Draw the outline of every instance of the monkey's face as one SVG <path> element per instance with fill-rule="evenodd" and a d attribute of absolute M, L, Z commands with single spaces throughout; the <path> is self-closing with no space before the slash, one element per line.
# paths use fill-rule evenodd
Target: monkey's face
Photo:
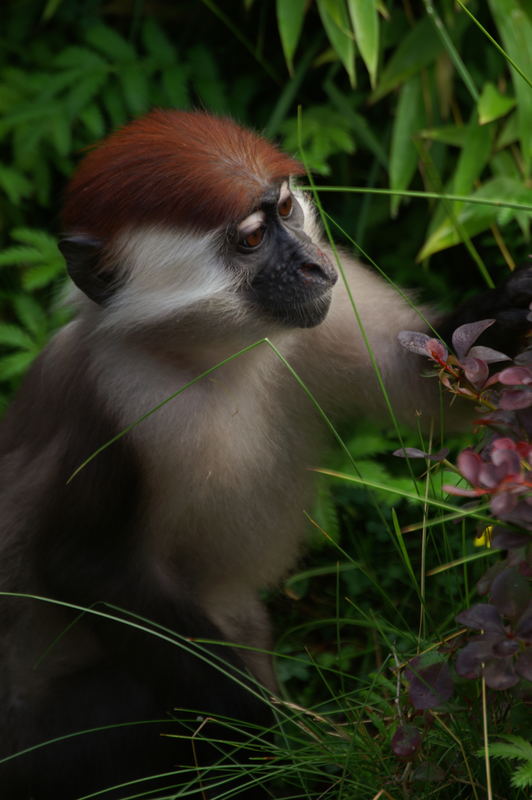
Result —
<path fill-rule="evenodd" d="M 276 187 L 264 197 L 260 207 L 239 223 L 231 235 L 233 258 L 247 276 L 243 289 L 247 299 L 262 313 L 289 326 L 304 327 L 314 327 L 325 319 L 331 300 L 331 291 L 338 277 L 336 271 L 325 254 L 314 243 L 304 231 L 304 211 L 290 190 L 287 181 Z"/>

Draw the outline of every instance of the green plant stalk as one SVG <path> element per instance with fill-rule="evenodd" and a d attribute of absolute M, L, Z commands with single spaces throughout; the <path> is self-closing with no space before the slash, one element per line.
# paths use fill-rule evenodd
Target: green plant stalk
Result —
<path fill-rule="evenodd" d="M 451 222 L 454 228 L 470 255 L 489 288 L 495 288 L 495 285 L 479 253 L 458 217 L 456 210 L 456 204 L 452 203 L 446 199 L 442 192 L 442 203 Z M 442 182 L 429 155 L 428 149 L 424 145 L 420 145 L 419 149 L 420 157 L 423 161 L 427 174 L 427 181 L 441 191 Z"/>
<path fill-rule="evenodd" d="M 532 204 L 524 204 L 498 199 L 482 198 L 452 194 L 411 190 L 396 190 L 389 188 L 383 189 L 366 187 L 322 186 L 316 187 L 312 185 L 301 185 L 297 187 L 303 191 L 333 192 L 363 194 L 371 194 L 388 196 L 393 195 L 423 199 L 443 200 L 514 209 L 519 211 L 528 212 L 532 212 Z"/>
<path fill-rule="evenodd" d="M 452 62 L 470 94 L 476 105 L 480 96 L 471 76 L 457 50 L 448 33 L 440 16 L 434 6 L 432 0 L 422 0 L 427 14 L 433 24 L 445 47 Z"/>
<path fill-rule="evenodd" d="M 493 800 L 489 751 L 488 728 L 487 705 L 487 698 L 485 677 L 481 677 L 482 699 L 482 715 L 483 731 L 484 755 L 486 782 L 487 800 Z"/>
<path fill-rule="evenodd" d="M 463 0 L 455 0 L 462 9 L 472 20 L 491 43 L 512 67 L 525 81 L 532 89 L 532 81 L 515 62 L 503 48 L 491 35 L 483 26 L 462 1 Z"/>
<path fill-rule="evenodd" d="M 335 257 L 336 265 L 341 276 L 351 305 L 356 322 L 371 362 L 372 367 L 397 436 L 398 440 L 404 449 L 404 444 L 395 413 L 383 380 L 381 371 L 376 360 L 361 319 L 348 281 L 332 237 L 327 215 L 323 210 L 319 197 L 319 193 L 313 183 L 311 174 L 308 168 L 301 142 L 301 129 L 302 121 L 301 108 L 298 108 L 298 118 L 300 145 L 301 156 L 310 181 L 315 201 L 323 223 L 325 232 Z M 418 490 L 410 461 L 407 460 L 408 469 L 414 486 Z"/>
<path fill-rule="evenodd" d="M 257 54 L 256 50 L 244 35 L 240 31 L 232 21 L 219 7 L 213 0 L 200 0 L 215 16 L 217 16 L 223 23 L 257 61 L 264 70 L 277 84 L 281 83 L 280 77 L 267 61 Z"/>

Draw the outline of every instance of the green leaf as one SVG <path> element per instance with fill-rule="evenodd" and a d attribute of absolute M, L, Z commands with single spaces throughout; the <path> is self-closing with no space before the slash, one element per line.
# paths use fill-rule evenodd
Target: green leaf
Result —
<path fill-rule="evenodd" d="M 46 5 L 42 13 L 42 18 L 46 21 L 50 19 L 55 13 L 63 1 L 64 0 L 47 0 Z"/>
<path fill-rule="evenodd" d="M 448 217 L 434 230 L 425 242 L 416 260 L 420 261 L 435 253 L 460 243 L 463 239 L 460 229 L 464 230 L 470 238 L 489 228 L 492 223 L 496 221 L 501 210 L 496 206 L 475 205 L 463 203 L 456 218 L 456 223 Z M 502 208 L 505 200 L 509 202 L 532 202 L 532 189 L 528 189 L 514 180 L 501 177 L 497 177 L 488 181 L 470 196 L 477 198 L 483 198 L 500 200 Z M 519 199 L 515 200 L 516 184 L 519 188 Z"/>
<path fill-rule="evenodd" d="M 468 132 L 467 126 L 446 125 L 438 128 L 424 129 L 418 133 L 423 138 L 444 143 L 453 146 L 461 147 L 465 146 L 467 140 Z"/>
<path fill-rule="evenodd" d="M 489 0 L 490 8 L 501 36 L 504 47 L 508 54 L 528 77 L 532 79 L 532 21 L 521 6 L 518 0 Z M 519 134 L 526 176 L 529 177 L 532 161 L 532 90 L 525 80 L 509 66 L 516 98 Z"/>
<path fill-rule="evenodd" d="M 48 330 L 46 314 L 42 306 L 30 295 L 17 295 L 12 299 L 14 310 L 19 320 L 25 328 L 39 340 L 45 339 Z"/>
<path fill-rule="evenodd" d="M 425 122 L 425 117 L 420 76 L 415 75 L 404 84 L 401 89 L 393 127 L 390 157 L 390 185 L 393 190 L 404 190 L 408 188 L 415 172 L 418 160 L 418 151 L 413 139 Z M 391 211 L 392 217 L 396 215 L 402 198 L 396 196 L 391 196 Z"/>
<path fill-rule="evenodd" d="M 484 86 L 477 107 L 479 118 L 479 124 L 483 125 L 506 115 L 516 104 L 515 98 L 509 97 L 500 93 L 493 83 L 487 82 Z"/>
<path fill-rule="evenodd" d="M 517 767 L 511 777 L 511 784 L 517 788 L 525 788 L 532 787 L 532 761 L 528 761 Z"/>
<path fill-rule="evenodd" d="M 505 741 L 499 742 L 490 742 L 489 747 L 489 754 L 495 757 L 512 758 L 518 758 L 532 761 L 532 744 L 522 737 L 514 735 L 501 735 Z M 479 755 L 484 755 L 484 750 L 482 749 L 476 752 Z"/>
<path fill-rule="evenodd" d="M 82 110 L 79 115 L 79 118 L 85 127 L 89 135 L 90 139 L 94 140 L 102 138 L 106 131 L 106 127 L 102 112 L 98 104 L 96 103 L 92 103 Z"/>
<path fill-rule="evenodd" d="M 82 73 L 91 72 L 107 68 L 107 62 L 97 53 L 93 50 L 79 45 L 72 45 L 61 50 L 54 59 L 53 63 L 55 67 L 65 70 L 76 71 Z"/>
<path fill-rule="evenodd" d="M 364 145 L 376 158 L 383 167 L 388 171 L 388 158 L 382 142 L 378 137 L 377 132 L 372 130 L 365 117 L 355 111 L 352 96 L 340 92 L 333 82 L 328 82 L 325 87 L 327 95 L 333 103 L 335 107 L 340 113 L 354 135 L 356 140 Z"/>
<path fill-rule="evenodd" d="M 0 380 L 7 380 L 22 375 L 28 368 L 31 363 L 38 354 L 37 350 L 30 352 L 25 350 L 12 353 L 0 357 Z"/>
<path fill-rule="evenodd" d="M 473 119 L 467 127 L 466 139 L 460 154 L 452 180 L 452 192 L 461 195 L 466 195 L 473 190 L 476 182 L 489 159 L 492 144 L 493 132 L 492 128 L 481 126 Z M 453 208 L 457 211 L 460 207 L 460 203 L 455 203 Z"/>
<path fill-rule="evenodd" d="M 108 57 L 110 61 L 114 63 L 121 62 L 133 62 L 138 58 L 135 49 L 115 30 L 103 24 L 98 24 L 91 27 L 87 30 L 85 35 L 86 41 L 99 51 Z"/>
<path fill-rule="evenodd" d="M 103 104 L 111 119 L 113 129 L 117 128 L 124 124 L 128 117 L 124 102 L 123 95 L 114 81 L 109 83 L 104 89 L 102 93 Z"/>
<path fill-rule="evenodd" d="M 350 28 L 350 24 L 344 0 L 317 0 L 318 9 L 326 34 L 337 56 L 343 64 L 349 77 L 351 86 L 356 84 L 355 65 L 355 52 L 354 39 Z"/>
<path fill-rule="evenodd" d="M 47 232 L 39 229 L 19 227 L 12 229 L 11 234 L 12 238 L 22 243 L 30 245 L 39 250 L 44 257 L 56 257 L 60 256 L 56 238 Z"/>
<path fill-rule="evenodd" d="M 42 255 L 32 247 L 28 247 L 15 245 L 4 249 L 0 253 L 0 267 L 9 266 L 16 266 L 42 262 Z"/>
<path fill-rule="evenodd" d="M 276 6 L 278 27 L 285 58 L 290 74 L 293 74 L 293 57 L 298 44 L 302 28 L 307 5 L 306 0 L 277 0 Z"/>
<path fill-rule="evenodd" d="M 348 123 L 340 113 L 331 110 L 330 106 L 313 106 L 306 110 L 303 115 L 300 143 L 298 119 L 285 120 L 279 128 L 284 135 L 283 148 L 290 152 L 297 152 L 301 143 L 309 168 L 322 174 L 329 174 L 330 170 L 327 161 L 331 155 L 340 152 L 353 153 L 355 148 L 355 144 Z"/>
<path fill-rule="evenodd" d="M 164 68 L 162 72 L 162 85 L 168 99 L 169 104 L 176 108 L 187 108 L 189 105 L 189 98 L 187 85 L 188 69 L 180 64 L 176 64 Z"/>
<path fill-rule="evenodd" d="M 22 276 L 22 285 L 24 289 L 30 292 L 44 287 L 55 281 L 60 276 L 65 276 L 65 270 L 64 263 L 56 262 L 51 262 L 38 265 L 27 269 Z"/>
<path fill-rule="evenodd" d="M 369 73 L 372 88 L 375 88 L 377 74 L 379 51 L 379 23 L 376 0 L 348 0 L 348 7 L 355 35 L 356 43 Z"/>
<path fill-rule="evenodd" d="M 65 103 L 70 119 L 73 120 L 78 116 L 82 115 L 89 105 L 100 93 L 103 86 L 108 79 L 109 75 L 107 68 L 104 68 L 81 77 L 71 88 L 66 98 Z"/>
<path fill-rule="evenodd" d="M 517 113 L 513 112 L 505 123 L 496 143 L 496 148 L 500 149 L 504 148 L 518 140 L 519 136 L 518 119 Z"/>
<path fill-rule="evenodd" d="M 330 487 L 323 482 L 318 483 L 318 489 L 312 511 L 312 517 L 319 527 L 327 533 L 334 541 L 338 541 L 339 537 L 339 521 L 335 503 L 331 493 Z M 317 541 L 323 544 L 323 536 L 318 533 Z"/>
<path fill-rule="evenodd" d="M 143 25 L 142 32 L 143 43 L 148 53 L 161 65 L 169 65 L 176 61 L 176 52 L 175 48 L 162 29 L 152 17 L 148 16 L 145 20 Z"/>
<path fill-rule="evenodd" d="M 0 164 L 0 187 L 6 194 L 10 202 L 14 205 L 18 205 L 21 199 L 30 195 L 32 190 L 32 184 L 23 174 L 13 167 L 7 166 Z"/>
<path fill-rule="evenodd" d="M 128 65 L 126 68 L 120 71 L 119 76 L 122 85 L 126 106 L 133 115 L 139 115 L 145 112 L 149 106 L 149 89 L 147 76 L 141 65 Z"/>
<path fill-rule="evenodd" d="M 220 76 L 217 64 L 211 52 L 201 44 L 189 49 L 189 60 L 192 82 L 199 97 L 204 105 L 215 112 L 222 113 L 226 111 L 228 106 L 224 84 Z"/>
<path fill-rule="evenodd" d="M 379 100 L 402 83 L 428 65 L 435 62 L 444 47 L 429 18 L 425 16 L 403 39 L 382 71 L 379 83 L 371 98 L 372 103 Z"/>
<path fill-rule="evenodd" d="M 55 116 L 51 122 L 50 131 L 50 137 L 58 154 L 61 156 L 66 156 L 70 153 L 71 147 L 71 130 L 70 121 L 65 114 L 59 115 L 59 114 Z"/>
<path fill-rule="evenodd" d="M 15 325 L 0 323 L 0 345 L 29 350 L 33 350 L 35 346 L 35 342 L 28 334 L 25 330 Z"/>

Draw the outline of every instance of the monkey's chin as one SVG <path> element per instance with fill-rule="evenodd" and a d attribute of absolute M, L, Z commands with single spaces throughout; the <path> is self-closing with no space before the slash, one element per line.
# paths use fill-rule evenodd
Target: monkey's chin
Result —
<path fill-rule="evenodd" d="M 312 299 L 304 303 L 296 303 L 270 310 L 271 314 L 276 320 L 289 327 L 310 328 L 318 326 L 325 320 L 331 304 L 332 292 L 329 290 L 320 296 Z"/>

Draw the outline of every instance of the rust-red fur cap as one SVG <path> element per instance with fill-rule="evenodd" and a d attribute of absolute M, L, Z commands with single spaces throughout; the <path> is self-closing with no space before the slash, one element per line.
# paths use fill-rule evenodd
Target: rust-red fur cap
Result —
<path fill-rule="evenodd" d="M 267 188 L 291 174 L 301 174 L 303 170 L 299 163 L 278 150 L 268 141 L 231 120 L 200 112 L 156 110 L 132 122 L 111 135 L 85 157 L 67 188 L 63 217 L 64 232 L 89 234 L 106 239 L 129 225 L 160 224 L 210 229 L 236 222 L 252 211 Z"/>

